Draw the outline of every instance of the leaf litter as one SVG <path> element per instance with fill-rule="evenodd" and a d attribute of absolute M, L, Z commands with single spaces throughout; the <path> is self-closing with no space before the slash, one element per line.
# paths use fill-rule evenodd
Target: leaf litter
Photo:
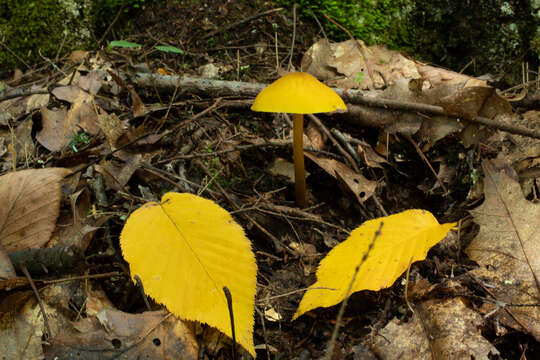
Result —
<path fill-rule="evenodd" d="M 302 36 L 303 69 L 336 86 L 350 111 L 308 120 L 307 132 L 309 208 L 296 209 L 290 175 L 282 170 L 276 175 L 269 170 L 277 158 L 290 162 L 291 129 L 286 117 L 247 112 L 255 95 L 278 76 L 263 69 L 275 69 L 274 42 L 251 30 L 256 26 L 278 36 L 278 58 L 287 59 L 280 47 L 290 39 L 289 24 L 280 9 L 239 25 L 229 35 L 247 47 L 239 49 L 233 62 L 227 49 L 208 48 L 207 35 L 226 45 L 220 26 L 227 26 L 231 13 L 243 19 L 246 13 L 226 6 L 221 10 L 206 8 L 204 27 L 191 20 L 179 32 L 171 35 L 167 20 L 149 24 L 150 18 L 136 20 L 148 31 L 141 47 L 75 54 L 65 64 L 79 64 L 54 75 L 55 87 L 43 82 L 25 86 L 34 93 L 0 101 L 0 160 L 0 197 L 8 205 L 9 234 L 0 229 L 3 278 L 0 283 L 7 295 L 0 300 L 1 313 L 16 320 L 5 325 L 2 337 L 14 358 L 69 357 L 73 350 L 98 350 L 104 359 L 118 355 L 161 357 L 195 356 L 200 346 L 209 358 L 232 358 L 231 326 L 222 289 L 199 290 L 200 279 L 192 269 L 183 269 L 164 288 L 190 287 L 189 294 L 202 296 L 214 305 L 221 303 L 218 332 L 200 323 L 179 321 L 161 308 L 183 318 L 177 303 L 153 295 L 153 278 L 142 277 L 142 287 L 133 283 L 133 265 L 124 263 L 118 240 L 127 218 L 149 209 L 144 199 L 158 199 L 170 192 L 188 192 L 207 199 L 226 211 L 244 230 L 258 267 L 256 287 L 230 276 L 224 281 L 231 287 L 237 342 L 258 357 L 321 358 L 335 329 L 339 329 L 333 351 L 339 358 L 356 357 L 360 352 L 383 358 L 489 358 L 507 358 L 519 351 L 529 354 L 539 351 L 538 300 L 536 252 L 539 152 L 537 110 L 519 113 L 484 80 L 421 63 L 378 45 L 370 48 L 351 40 L 342 43 L 308 42 L 315 36 Z M 396 274 L 366 291 L 358 287 L 336 299 L 301 308 L 302 298 L 316 290 L 317 262 L 346 245 L 360 225 L 411 209 L 426 209 L 440 223 L 458 223 L 445 239 L 429 251 L 437 236 L 426 246 L 404 248 L 421 252 L 423 260 L 412 264 L 409 257 Z M 168 260 L 172 254 L 148 219 L 144 217 L 134 235 L 144 244 L 139 256 L 146 266 L 174 273 L 190 262 Z M 85 255 L 74 267 L 60 268 L 40 262 L 30 278 L 21 278 L 20 263 L 13 263 L 14 250 L 56 251 L 61 248 L 77 249 Z M 379 253 L 383 238 L 376 240 L 366 262 L 394 258 L 397 244 Z M 231 272 L 240 261 L 224 249 L 208 253 L 214 263 L 225 263 Z M 330 276 L 327 288 L 347 287 L 354 266 L 337 282 Z M 184 54 L 156 52 L 142 53 L 168 42 Z M 199 235 L 213 232 L 218 222 L 207 214 Z M 248 291 L 255 302 L 243 309 L 237 292 Z M 180 2 L 175 15 L 202 14 Z M 39 183 L 39 174 L 57 173 L 44 190 Z M 37 238 L 27 236 L 25 229 L 42 227 L 38 213 L 46 220 Z M 313 34 L 314 28 L 300 20 L 297 25 L 306 34 Z M 411 234 L 405 226 L 397 226 L 400 240 Z M 39 301 L 29 289 L 31 279 L 39 289 Z M 211 79 L 201 78 L 200 69 L 212 69 Z M 172 11 L 153 8 L 164 19 Z M 333 260 L 338 269 L 346 264 L 341 258 Z M 143 291 L 158 301 L 144 302 Z M 181 220 L 189 222 L 189 204 Z M 346 303 L 345 313 L 339 318 L 339 307 Z M 404 288 L 418 291 L 408 298 Z M 290 321 L 299 308 L 304 315 Z M 46 347 L 41 342 L 41 335 L 49 336 Z M 245 3 L 243 10 L 257 12 Z"/>

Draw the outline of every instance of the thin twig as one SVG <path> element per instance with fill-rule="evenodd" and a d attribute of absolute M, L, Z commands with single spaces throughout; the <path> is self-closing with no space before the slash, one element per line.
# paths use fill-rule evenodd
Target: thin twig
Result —
<path fill-rule="evenodd" d="M 385 221 L 381 221 L 379 227 L 375 232 L 366 252 L 363 254 L 362 258 L 359 263 L 356 267 L 352 278 L 350 282 L 343 301 L 340 307 L 334 328 L 327 349 L 325 353 L 325 360 L 331 360 L 334 350 L 335 345 L 347 303 L 350 297 L 352 288 L 355 282 L 357 276 L 362 265 L 364 264 L 373 248 L 376 240 L 381 234 L 382 229 Z"/>
<path fill-rule="evenodd" d="M 365 66 L 367 71 L 373 87 L 375 87 L 375 83 L 372 70 L 367 56 L 366 47 L 363 41 L 355 39 L 351 32 L 343 26 L 333 19 L 326 14 L 324 14 L 325 17 L 349 35 L 350 38 L 358 49 L 363 58 Z"/>
<path fill-rule="evenodd" d="M 43 317 L 45 329 L 46 331 L 45 335 L 46 339 L 48 339 L 52 338 L 52 334 L 51 329 L 49 325 L 48 318 L 46 311 L 38 291 L 33 280 L 32 279 L 27 269 L 24 265 L 25 264 L 19 264 L 19 267 L 26 277 L 27 278 L 37 300 Z"/>
<path fill-rule="evenodd" d="M 252 21 L 264 16 L 277 12 L 281 11 L 284 9 L 282 8 L 275 8 L 270 10 L 259 13 L 242 20 L 232 23 L 226 26 L 211 32 L 201 37 L 202 40 L 206 39 L 215 35 L 222 32 L 227 31 L 231 29 Z"/>
<path fill-rule="evenodd" d="M 357 151 L 355 151 L 351 144 L 349 142 L 346 135 L 342 133 L 338 130 L 334 128 L 330 130 L 333 135 L 334 135 L 340 140 L 351 155 L 358 164 L 362 163 L 361 162 L 359 157 Z"/>
<path fill-rule="evenodd" d="M 289 58 L 288 71 L 292 71 L 294 67 L 293 66 L 292 61 L 293 57 L 295 40 L 296 34 L 296 13 L 297 5 L 298 4 L 294 3 L 293 8 L 293 32 L 292 37 L 290 50 L 289 54 Z"/>
<path fill-rule="evenodd" d="M 29 69 L 32 67 L 29 65 L 20 57 L 2 41 L 0 39 L 0 45 L 1 45 L 9 52 L 10 52 L 12 56 L 13 56 L 23 64 Z"/>
<path fill-rule="evenodd" d="M 429 161 L 418 145 L 412 138 L 410 135 L 404 134 L 406 135 L 404 135 L 407 139 L 413 146 L 418 154 L 421 158 L 426 164 L 429 168 L 435 177 L 437 181 L 443 190 L 444 192 L 443 196 L 448 196 L 449 192 L 442 180 L 437 173 L 433 168 Z"/>
<path fill-rule="evenodd" d="M 415 311 L 412 305 L 409 301 L 408 296 L 408 292 L 409 280 L 412 258 L 411 256 L 407 270 L 405 279 L 406 279 L 404 294 L 404 299 L 408 307 L 412 314 L 412 316 L 417 318 L 421 325 L 425 336 L 428 342 L 429 347 L 431 352 L 432 360 L 436 360 L 436 353 L 425 323 L 422 314 L 419 312 Z"/>
<path fill-rule="evenodd" d="M 263 332 L 263 338 L 265 342 L 265 347 L 267 358 L 267 360 L 270 360 L 270 352 L 268 344 L 268 337 L 266 329 L 265 320 L 263 312 L 256 307 L 255 308 L 256 312 L 259 314 L 261 321 L 262 328 Z"/>
<path fill-rule="evenodd" d="M 136 274 L 135 273 L 134 278 L 138 286 L 138 288 L 140 292 L 146 307 L 148 311 L 151 311 L 152 309 L 149 303 L 148 299 L 146 295 L 142 281 L 138 275 Z"/>
<path fill-rule="evenodd" d="M 49 91 L 41 90 L 37 90 L 33 91 L 29 91 L 21 92 L 11 94 L 3 95 L 5 96 L 0 96 L 0 102 L 6 100 L 12 99 L 14 98 L 27 96 L 41 94 L 49 94 Z"/>
<path fill-rule="evenodd" d="M 135 75 L 123 74 L 129 77 L 135 83 L 140 86 L 156 86 L 160 88 L 168 88 L 173 89 L 177 85 L 183 89 L 197 93 L 205 93 L 214 96 L 239 96 L 254 97 L 267 86 L 267 84 L 217 80 L 200 79 L 156 74 L 136 73 Z M 433 115 L 443 116 L 457 120 L 463 117 L 459 115 L 446 113 L 441 106 L 388 99 L 371 96 L 366 96 L 370 93 L 361 90 L 332 88 L 345 102 L 352 104 L 358 104 L 373 107 Z M 484 117 L 479 116 L 463 120 L 480 124 L 511 133 L 525 136 L 540 139 L 540 131 L 526 128 L 521 126 L 516 126 L 504 123 Z"/>
<path fill-rule="evenodd" d="M 122 3 L 115 17 L 109 25 L 97 43 L 98 47 L 101 46 L 102 43 L 105 39 L 108 34 L 111 30 L 114 25 L 118 20 L 125 6 L 126 2 L 125 0 L 122 0 Z"/>
<path fill-rule="evenodd" d="M 307 9 L 310 14 L 315 20 L 319 27 L 323 35 L 327 42 L 328 44 L 329 42 L 329 41 L 324 29 L 318 18 L 309 6 L 308 9 Z"/>
<path fill-rule="evenodd" d="M 324 132 L 327 137 L 329 138 L 339 151 L 345 158 L 349 164 L 355 172 L 360 173 L 360 169 L 354 160 L 351 156 L 340 144 L 326 127 L 317 117 L 312 114 L 308 114 L 309 118 L 315 123 L 320 130 Z"/>

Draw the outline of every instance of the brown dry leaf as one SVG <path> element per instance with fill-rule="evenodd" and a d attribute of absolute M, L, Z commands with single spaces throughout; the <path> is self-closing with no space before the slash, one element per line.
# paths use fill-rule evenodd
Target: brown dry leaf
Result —
<path fill-rule="evenodd" d="M 288 179 L 289 182 L 293 183 L 295 178 L 294 171 L 294 164 L 287 160 L 277 156 L 268 168 L 268 170 L 272 175 L 277 176 L 282 176 Z M 306 173 L 306 178 L 308 176 Z"/>
<path fill-rule="evenodd" d="M 431 338 L 435 359 L 467 359 L 488 360 L 499 354 L 498 350 L 481 335 L 480 330 L 483 320 L 480 315 L 466 307 L 460 298 L 440 300 L 429 300 L 418 305 L 413 320 L 407 323 L 400 323 L 396 318 L 387 324 L 385 328 L 379 331 L 371 347 L 372 351 L 382 360 L 386 359 L 417 360 L 429 360 L 433 359 L 427 336 Z M 425 333 L 418 317 L 421 316 L 426 328 Z"/>
<path fill-rule="evenodd" d="M 515 135 L 508 135 L 511 139 L 513 149 L 504 149 L 508 152 L 511 152 L 510 157 L 513 162 L 521 161 L 527 159 L 536 159 L 540 157 L 540 140 L 530 137 Z M 525 127 L 539 131 L 540 129 L 540 110 L 532 110 L 519 115 L 512 116 L 506 121 L 513 125 Z"/>
<path fill-rule="evenodd" d="M 438 117 L 427 118 L 412 112 L 392 111 L 387 109 L 370 107 L 362 105 L 352 105 L 348 104 L 349 116 L 355 117 L 353 121 L 365 126 L 383 128 L 385 132 L 412 135 L 423 129 L 423 133 L 424 140 L 433 143 L 447 135 L 462 128 L 462 126 L 456 121 Z M 404 102 L 438 105 L 441 94 L 445 96 L 450 92 L 455 90 L 448 87 L 423 91 L 417 88 L 420 81 L 412 79 L 399 78 L 392 84 L 377 96 L 383 99 L 396 100 Z"/>
<path fill-rule="evenodd" d="M 4 160 L 13 165 L 13 158 L 15 155 L 18 161 L 28 161 L 34 156 L 35 145 L 32 139 L 32 128 L 33 124 L 31 119 L 27 119 L 19 124 L 14 131 L 10 131 L 10 134 L 5 136 L 5 142 L 10 151 Z"/>
<path fill-rule="evenodd" d="M 88 51 L 80 50 L 73 50 L 68 57 L 68 61 L 72 62 L 73 63 L 80 63 L 82 62 L 88 57 L 89 53 Z"/>
<path fill-rule="evenodd" d="M 374 150 L 369 143 L 362 142 L 357 145 L 357 152 L 367 166 L 371 168 L 383 168 L 382 164 L 388 164 L 388 161 Z"/>
<path fill-rule="evenodd" d="M 98 117 L 94 108 L 91 104 L 83 102 L 75 102 L 71 107 L 67 115 L 67 122 L 74 124 L 83 129 L 88 133 L 92 135 L 96 135 L 100 129 L 98 125 Z"/>
<path fill-rule="evenodd" d="M 0 125 L 7 126 L 8 122 L 9 121 L 17 119 L 22 116 L 40 108 L 41 106 L 45 106 L 49 103 L 50 95 L 48 94 L 35 94 L 28 96 L 11 99 L 0 102 Z M 29 90 L 34 91 L 40 90 L 45 91 L 48 90 L 34 86 Z"/>
<path fill-rule="evenodd" d="M 130 359 L 140 358 L 153 359 L 169 359 L 192 360 L 197 359 L 198 347 L 194 337 L 183 322 L 161 311 L 149 312 L 138 314 L 129 314 L 116 310 L 104 309 L 95 316 L 86 318 L 67 327 L 48 343 L 51 344 L 45 347 L 45 356 L 49 359 L 111 359 L 121 353 L 123 358 Z"/>
<path fill-rule="evenodd" d="M 504 115 L 508 115 L 512 113 L 512 108 L 508 101 L 497 94 L 494 88 L 486 86 L 466 86 L 455 93 L 440 99 L 441 105 L 446 113 L 459 116 L 466 120 L 481 116 L 491 119 L 497 116 Z M 466 147 L 477 143 L 490 135 L 492 130 L 475 123 L 471 123 L 466 126 L 462 133 L 462 138 Z"/>
<path fill-rule="evenodd" d="M 132 110 L 133 116 L 134 118 L 145 115 L 147 112 L 145 108 L 144 104 L 139 96 L 133 87 L 134 86 L 128 86 L 128 90 L 131 96 L 132 102 Z"/>
<path fill-rule="evenodd" d="M 3 204 L 0 208 L 0 243 L 7 252 L 11 251 L 41 247 L 47 243 L 55 226 L 59 211 L 61 195 L 61 182 L 63 177 L 71 173 L 70 169 L 58 168 L 49 168 L 47 169 L 32 169 L 9 173 L 0 177 L 0 198 L 3 199 Z"/>
<path fill-rule="evenodd" d="M 50 110 L 45 107 L 41 107 L 42 123 L 42 129 L 35 135 L 38 142 L 50 151 L 60 151 L 69 143 L 78 130 L 76 124 L 68 123 L 67 111 L 64 107 L 58 110 Z"/>
<path fill-rule="evenodd" d="M 123 190 L 125 185 L 127 184 L 133 174 L 137 169 L 143 157 L 141 154 L 133 154 L 125 152 L 122 152 L 122 159 L 125 161 L 115 160 L 103 161 L 98 165 L 95 166 L 96 171 L 103 175 L 106 185 L 108 189 L 113 189 L 117 191 Z"/>
<path fill-rule="evenodd" d="M 68 86 L 63 86 L 55 88 L 52 92 L 58 99 L 66 101 L 72 104 L 67 115 L 66 122 L 75 126 L 79 126 L 92 135 L 98 134 L 99 128 L 97 122 L 98 120 L 96 112 L 92 104 L 92 96 L 78 86 L 74 85 L 70 85 Z M 83 80 L 85 77 L 81 77 Z"/>
<path fill-rule="evenodd" d="M 3 359 L 44 359 L 43 350 L 43 336 L 46 332 L 42 313 L 33 293 L 29 291 L 23 292 L 13 292 L 7 297 L 3 298 L 0 304 L 0 348 L 2 352 Z M 47 334 L 52 337 L 62 332 L 65 327 L 70 326 L 70 320 L 66 317 L 74 312 L 71 307 L 83 295 L 84 282 L 71 281 L 59 284 L 50 285 L 45 288 L 40 289 L 42 303 L 46 313 L 51 334 Z"/>
<path fill-rule="evenodd" d="M 367 89 L 375 87 L 380 88 L 391 83 L 400 78 L 416 78 L 420 77 L 416 68 L 415 62 L 394 51 L 389 50 L 385 47 L 380 45 L 365 47 L 366 60 L 360 49 L 362 45 L 352 40 L 330 44 L 325 40 L 320 40 L 307 51 L 302 60 L 302 66 L 303 70 L 312 74 L 322 80 L 334 79 L 328 82 L 329 85 L 344 88 L 354 88 Z M 374 75 L 373 84 L 367 72 L 365 61 L 367 61 Z"/>
<path fill-rule="evenodd" d="M 326 134 L 322 133 L 318 127 L 314 125 L 312 121 L 310 121 L 307 126 L 305 130 L 305 134 L 309 140 L 310 143 L 313 148 L 318 150 L 322 150 L 326 144 L 327 138 Z"/>
<path fill-rule="evenodd" d="M 480 115 L 484 108 L 484 112 L 491 110 L 491 106 L 495 105 L 496 98 L 500 100 L 496 103 L 503 107 L 491 115 L 495 115 L 502 112 L 507 113 L 511 112 L 511 107 L 509 103 L 496 94 L 495 89 L 491 87 L 486 87 L 475 86 L 473 87 L 465 87 L 455 93 L 441 99 L 440 101 L 445 113 L 455 115 L 464 118 L 465 120 L 474 118 Z M 489 114 L 482 114 L 483 116 L 490 117 Z"/>
<path fill-rule="evenodd" d="M 515 172 L 503 159 L 490 160 L 483 161 L 485 202 L 471 212 L 476 223 L 480 224 L 480 231 L 465 252 L 482 267 L 471 271 L 472 275 L 491 285 L 490 292 L 497 300 L 505 303 L 522 304 L 537 303 L 540 295 L 536 279 L 540 278 L 540 208 L 540 204 L 525 200 Z M 499 321 L 518 330 L 528 332 L 540 342 L 540 308 L 535 306 L 526 307 L 508 307 L 497 311 L 495 315 Z M 495 304 L 486 304 L 482 310 L 487 312 L 496 309 Z"/>
<path fill-rule="evenodd" d="M 94 283 L 89 283 L 86 293 L 86 299 L 85 304 L 86 316 L 91 317 L 96 316 L 99 312 L 105 309 L 115 309 L 115 307 L 109 299 L 105 292 L 101 288 L 97 288 L 98 285 Z"/>
<path fill-rule="evenodd" d="M 427 152 L 437 141 L 446 137 L 446 136 L 456 132 L 461 131 L 464 127 L 461 123 L 453 119 L 441 116 L 433 116 L 423 122 L 420 128 L 419 133 L 420 139 L 426 143 L 422 148 L 424 152 Z"/>
<path fill-rule="evenodd" d="M 482 86 L 487 86 L 487 80 L 480 80 L 452 71 L 427 65 L 423 63 L 416 62 L 416 66 L 419 73 L 421 77 L 429 81 L 433 87 L 440 85 L 458 84 L 466 82 L 471 85 Z"/>
<path fill-rule="evenodd" d="M 105 70 L 92 70 L 86 75 L 79 78 L 78 82 L 78 86 L 82 89 L 88 92 L 93 95 L 97 94 L 101 88 L 107 74 Z"/>
<path fill-rule="evenodd" d="M 26 291 L 22 292 L 13 292 L 3 299 L 0 305 L 0 338 L 0 347 L 3 359 L 17 359 L 40 360 L 44 358 L 42 349 L 43 321 L 40 310 L 31 291 Z M 51 310 L 47 306 L 45 311 Z"/>
<path fill-rule="evenodd" d="M 86 216 L 90 208 L 90 195 L 87 189 L 82 189 L 69 195 L 71 206 L 70 211 L 62 211 L 58 218 L 56 230 L 54 231 L 48 244 L 49 247 L 56 246 L 70 247 L 76 249 L 81 253 L 85 252 L 94 234 L 110 217 L 108 216 L 100 216 L 96 218 Z"/>
<path fill-rule="evenodd" d="M 82 90 L 79 86 L 73 85 L 69 85 L 67 86 L 61 86 L 56 88 L 52 90 L 52 94 L 59 99 L 66 101 L 72 104 L 78 102 L 91 102 L 91 96 L 86 92 Z"/>
<path fill-rule="evenodd" d="M 127 129 L 115 113 L 108 114 L 104 110 L 100 110 L 98 116 L 97 120 L 97 124 L 105 136 L 112 150 L 116 149 L 117 145 L 117 141 L 122 135 L 126 133 Z"/>
<path fill-rule="evenodd" d="M 368 180 L 360 174 L 356 173 L 344 164 L 336 160 L 326 158 L 318 157 L 311 153 L 307 152 L 306 151 L 305 156 L 310 159 L 332 176 L 344 184 L 347 189 L 351 191 L 359 203 L 362 203 L 368 199 L 374 194 L 377 184 L 375 181 Z"/>

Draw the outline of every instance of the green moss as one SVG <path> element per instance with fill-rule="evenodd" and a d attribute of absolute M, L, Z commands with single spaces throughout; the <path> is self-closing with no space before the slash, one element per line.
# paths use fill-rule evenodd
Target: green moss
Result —
<path fill-rule="evenodd" d="M 357 38 L 361 39 L 369 44 L 380 43 L 391 45 L 394 39 L 393 33 L 398 29 L 403 17 L 403 12 L 413 0 L 318 0 L 314 1 L 308 0 L 293 1 L 279 0 L 277 4 L 288 7 L 292 7 L 293 3 L 298 3 L 298 10 L 305 20 L 313 19 L 310 9 L 323 25 L 329 37 L 335 40 L 344 40 L 350 37 L 341 29 L 326 19 L 324 13 L 339 23 L 349 31 Z"/>
<path fill-rule="evenodd" d="M 82 23 L 81 11 L 84 5 L 81 1 L 69 0 L 3 0 L 0 4 L 0 37 L 4 45 L 0 55 L 0 70 L 5 71 L 16 66 L 22 66 L 21 60 L 30 65 L 42 60 L 40 53 L 45 57 L 54 58 L 63 42 L 62 54 L 79 47 L 83 47 L 90 38 L 90 33 Z"/>

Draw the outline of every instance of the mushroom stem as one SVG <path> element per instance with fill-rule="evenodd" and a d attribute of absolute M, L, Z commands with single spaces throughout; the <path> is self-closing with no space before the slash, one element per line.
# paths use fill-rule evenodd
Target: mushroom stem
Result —
<path fill-rule="evenodd" d="M 305 208 L 307 206 L 306 191 L 306 184 L 304 163 L 303 144 L 303 114 L 293 114 L 293 157 L 295 176 L 295 189 L 297 205 L 301 208 Z"/>

